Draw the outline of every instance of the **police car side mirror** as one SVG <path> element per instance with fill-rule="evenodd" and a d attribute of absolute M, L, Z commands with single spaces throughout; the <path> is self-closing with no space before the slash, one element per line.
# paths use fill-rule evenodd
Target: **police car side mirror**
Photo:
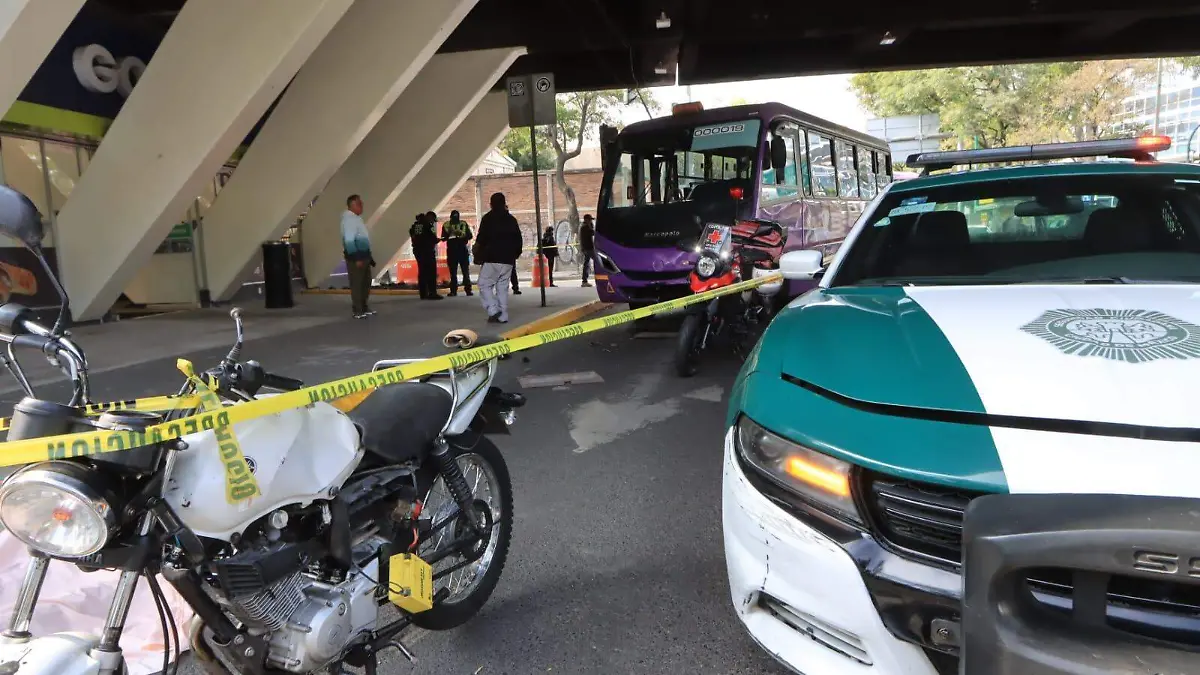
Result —
<path fill-rule="evenodd" d="M 779 263 L 779 269 L 785 279 L 792 280 L 812 280 L 822 269 L 823 256 L 821 252 L 816 250 L 801 250 L 786 253 L 781 256 Z"/>

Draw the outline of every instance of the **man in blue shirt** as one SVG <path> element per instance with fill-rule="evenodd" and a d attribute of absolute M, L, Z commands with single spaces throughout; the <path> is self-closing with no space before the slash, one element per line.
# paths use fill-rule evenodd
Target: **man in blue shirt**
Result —
<path fill-rule="evenodd" d="M 368 230 L 362 218 L 363 204 L 360 195 L 354 194 L 346 199 L 347 210 L 342 214 L 340 228 L 351 296 L 353 316 L 359 319 L 375 314 L 367 305 L 371 281 L 371 268 L 376 265 L 371 254 Z"/>

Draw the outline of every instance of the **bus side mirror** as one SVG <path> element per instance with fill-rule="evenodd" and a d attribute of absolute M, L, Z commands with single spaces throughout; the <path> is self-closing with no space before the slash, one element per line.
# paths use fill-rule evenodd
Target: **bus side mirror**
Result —
<path fill-rule="evenodd" d="M 773 136 L 770 146 L 771 158 L 772 165 L 777 169 L 775 179 L 777 184 L 783 184 L 785 180 L 785 175 L 783 170 L 787 162 L 787 149 L 784 139 L 780 136 Z"/>
<path fill-rule="evenodd" d="M 772 169 L 772 156 L 770 143 L 764 141 L 762 149 L 762 170 L 765 171 Z"/>

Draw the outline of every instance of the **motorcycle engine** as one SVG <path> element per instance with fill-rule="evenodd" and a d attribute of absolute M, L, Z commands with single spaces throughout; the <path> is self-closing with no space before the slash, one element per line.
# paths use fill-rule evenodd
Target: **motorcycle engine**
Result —
<path fill-rule="evenodd" d="M 356 566 L 339 579 L 331 579 L 319 569 L 303 568 L 287 574 L 252 593 L 238 592 L 238 585 L 247 590 L 252 576 L 261 580 L 265 566 L 261 562 L 279 553 L 284 545 L 272 545 L 253 551 L 243 551 L 218 564 L 217 572 L 219 591 L 212 593 L 215 599 L 252 634 L 263 636 L 268 645 L 266 661 L 269 666 L 290 672 L 305 673 L 318 669 L 339 656 L 353 641 L 376 627 L 378 617 L 377 582 L 380 576 L 378 551 L 387 541 L 379 537 L 371 537 L 355 546 L 352 551 Z M 256 571 L 250 571 L 252 566 L 238 560 L 249 553 L 258 562 Z"/>

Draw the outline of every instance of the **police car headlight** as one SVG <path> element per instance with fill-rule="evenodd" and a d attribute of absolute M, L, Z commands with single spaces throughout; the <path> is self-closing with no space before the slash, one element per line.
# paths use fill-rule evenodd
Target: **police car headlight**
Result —
<path fill-rule="evenodd" d="M 717 260 L 711 256 L 703 255 L 698 261 L 696 267 L 697 274 L 704 279 L 712 276 L 716 273 L 718 266 Z"/>
<path fill-rule="evenodd" d="M 770 432 L 743 415 L 737 424 L 736 440 L 738 451 L 744 460 L 765 477 L 819 509 L 856 523 L 862 523 L 851 494 L 850 481 L 851 464 L 799 445 Z"/>
<path fill-rule="evenodd" d="M 82 467 L 65 462 L 48 462 L 31 466 L 9 477 L 0 488 L 0 521 L 11 534 L 29 546 L 50 556 L 66 558 L 82 558 L 98 552 L 105 546 L 117 524 L 116 513 L 103 489 L 92 485 L 100 476 Z"/>

